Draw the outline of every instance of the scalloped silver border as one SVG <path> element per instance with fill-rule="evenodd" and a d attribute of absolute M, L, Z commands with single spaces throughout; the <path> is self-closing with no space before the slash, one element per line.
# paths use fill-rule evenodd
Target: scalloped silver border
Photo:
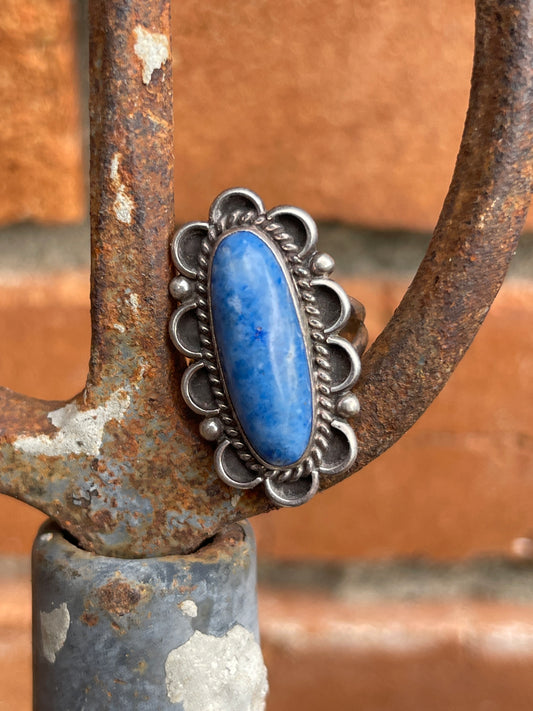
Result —
<path fill-rule="evenodd" d="M 171 338 L 176 348 L 192 361 L 182 378 L 182 394 L 189 407 L 198 414 L 210 419 L 210 439 L 216 439 L 215 467 L 221 479 L 230 486 L 240 489 L 252 488 L 264 481 L 266 494 L 279 506 L 296 506 L 310 499 L 319 489 L 319 473 L 339 473 L 353 464 L 357 454 L 357 442 L 353 430 L 336 408 L 349 393 L 359 375 L 360 361 L 355 348 L 339 334 L 350 318 L 352 307 L 349 297 L 339 285 L 314 267 L 318 253 L 316 249 L 317 235 L 316 225 L 310 216 L 298 207 L 280 206 L 266 212 L 259 197 L 247 189 L 238 188 L 223 191 L 211 205 L 209 222 L 190 222 L 177 231 L 171 246 L 172 257 L 180 275 L 192 281 L 190 291 L 172 315 L 169 326 Z M 248 441 L 237 419 L 225 386 L 213 330 L 209 298 L 209 270 L 216 247 L 229 234 L 244 228 L 251 229 L 267 243 L 285 269 L 298 311 L 308 350 L 308 360 L 312 374 L 314 423 L 309 445 L 301 459 L 289 467 L 273 467 L 261 459 Z M 334 323 L 326 326 L 321 321 L 321 313 L 316 304 L 314 289 L 319 286 L 329 288 L 339 300 L 340 312 Z M 202 367 L 206 367 L 216 408 L 207 409 L 198 405 L 190 393 L 190 385 L 195 375 Z M 344 349 L 349 361 L 349 373 L 341 383 L 331 384 L 331 353 L 329 347 L 332 343 Z M 192 350 L 180 335 L 180 318 L 195 308 L 199 333 L 200 351 Z M 347 457 L 338 462 L 321 464 L 331 439 L 339 431 L 346 440 Z M 305 245 L 297 245 L 281 222 L 284 216 L 298 220 L 306 235 Z M 239 463 L 233 479 L 230 464 L 225 460 L 232 452 L 238 457 Z M 188 248 L 191 252 L 191 236 L 197 244 L 190 254 L 196 261 L 193 265 L 185 252 L 185 239 L 189 239 Z"/>

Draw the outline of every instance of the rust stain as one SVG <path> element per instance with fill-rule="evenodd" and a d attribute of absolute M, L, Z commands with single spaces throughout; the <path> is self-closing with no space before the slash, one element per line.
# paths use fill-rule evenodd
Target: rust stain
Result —
<path fill-rule="evenodd" d="M 113 530 L 117 526 L 117 522 L 112 514 L 109 510 L 103 509 L 95 512 L 91 514 L 91 519 L 94 525 L 97 529 L 107 533 Z"/>
<path fill-rule="evenodd" d="M 227 547 L 232 548 L 241 543 L 244 539 L 244 530 L 239 524 L 232 524 L 225 527 L 225 529 L 217 536 L 215 538 L 212 545 L 212 549 L 223 549 Z"/>
<path fill-rule="evenodd" d="M 81 619 L 82 623 L 90 627 L 97 625 L 99 621 L 99 615 L 92 613 L 86 611 L 82 614 Z"/>
<path fill-rule="evenodd" d="M 137 606 L 141 600 L 142 594 L 139 588 L 126 581 L 120 579 L 116 579 L 109 582 L 105 585 L 97 590 L 96 594 L 100 605 L 102 609 L 113 615 L 122 616 L 132 612 Z"/>

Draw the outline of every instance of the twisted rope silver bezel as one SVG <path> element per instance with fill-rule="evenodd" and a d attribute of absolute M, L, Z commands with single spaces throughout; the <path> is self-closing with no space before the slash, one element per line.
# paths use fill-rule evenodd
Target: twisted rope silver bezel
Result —
<path fill-rule="evenodd" d="M 330 425 L 334 417 L 334 402 L 330 388 L 331 376 L 331 366 L 324 328 L 316 303 L 309 264 L 315 251 L 302 259 L 291 236 L 281 225 L 266 214 L 258 214 L 254 210 L 244 211 L 240 210 L 223 216 L 215 223 L 210 222 L 207 234 L 202 240 L 198 256 L 196 280 L 196 309 L 202 357 L 209 379 L 226 437 L 240 459 L 254 477 L 260 476 L 262 480 L 273 477 L 280 483 L 290 483 L 319 472 L 324 451 L 332 434 Z M 246 226 L 258 229 L 277 248 L 276 252 L 285 262 L 299 298 L 299 309 L 305 321 L 312 350 L 311 364 L 313 375 L 313 395 L 315 402 L 315 413 L 311 443 L 307 454 L 297 466 L 283 467 L 271 467 L 260 461 L 248 442 L 226 394 L 213 335 L 213 328 L 208 291 L 208 268 L 216 245 L 222 235 L 233 228 Z"/>

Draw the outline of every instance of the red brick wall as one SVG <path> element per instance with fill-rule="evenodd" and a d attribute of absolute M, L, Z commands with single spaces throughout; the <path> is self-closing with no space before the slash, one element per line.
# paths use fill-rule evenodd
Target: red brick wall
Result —
<path fill-rule="evenodd" d="M 473 4 L 464 0 L 382 0 L 337 0 L 327 3 L 242 0 L 206 3 L 184 0 L 173 7 L 176 143 L 176 216 L 179 221 L 202 218 L 214 196 L 230 185 L 243 184 L 259 192 L 268 204 L 298 204 L 318 217 L 377 227 L 430 230 L 436 221 L 452 172 L 466 110 L 473 48 Z M 30 219 L 49 222 L 79 220 L 83 212 L 78 91 L 72 9 L 68 0 L 4 0 L 0 22 L 0 224 Z"/>
<path fill-rule="evenodd" d="M 236 0 L 199 4 L 194 0 L 176 3 L 174 13 L 177 218 L 199 219 L 214 194 L 231 185 L 246 184 L 264 196 L 266 204 L 298 204 L 320 218 L 332 218 L 373 226 L 430 230 L 436 221 L 453 170 L 466 110 L 473 49 L 473 3 L 462 1 L 411 0 L 303 2 Z"/>
<path fill-rule="evenodd" d="M 82 219 L 85 211 L 81 157 L 81 132 L 79 122 L 78 70 L 76 65 L 74 28 L 70 2 L 66 0 L 3 0 L 0 15 L 0 224 L 30 220 L 41 222 L 70 222 Z"/>

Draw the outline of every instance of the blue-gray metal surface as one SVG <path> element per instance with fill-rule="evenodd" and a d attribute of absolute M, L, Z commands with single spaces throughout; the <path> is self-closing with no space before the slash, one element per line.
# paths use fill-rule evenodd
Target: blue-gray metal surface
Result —
<path fill-rule="evenodd" d="M 206 711 L 206 698 L 212 711 L 258 711 L 264 707 L 266 676 L 258 643 L 256 589 L 256 558 L 253 534 L 248 524 L 229 526 L 195 554 L 142 559 L 121 559 L 95 555 L 79 548 L 65 537 L 55 524 L 48 522 L 40 530 L 33 549 L 34 711 L 162 711 L 166 710 Z"/>

